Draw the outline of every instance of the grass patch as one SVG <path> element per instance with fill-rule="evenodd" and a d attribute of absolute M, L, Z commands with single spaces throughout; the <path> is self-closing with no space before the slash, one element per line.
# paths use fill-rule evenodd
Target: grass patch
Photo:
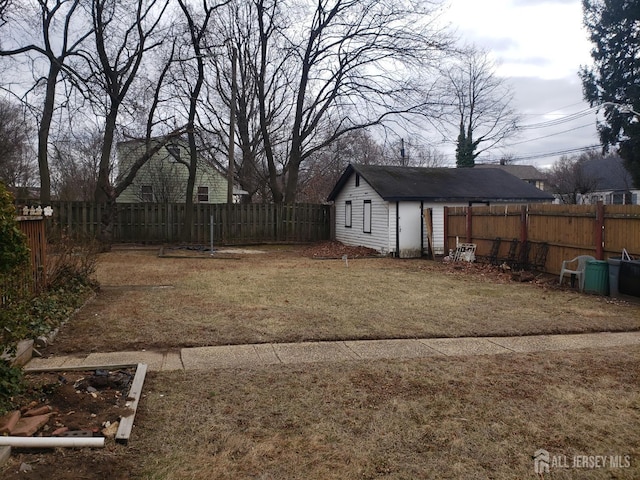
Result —
<path fill-rule="evenodd" d="M 302 257 L 295 247 L 271 249 L 265 254 L 246 255 L 239 260 L 223 260 L 157 258 L 157 251 L 118 251 L 101 255 L 97 267 L 98 279 L 104 287 L 94 302 L 73 318 L 70 325 L 58 338 L 56 349 L 61 352 L 126 350 L 140 348 L 170 349 L 191 346 L 320 340 L 517 335 L 552 333 L 631 330 L 640 328 L 640 306 L 554 287 L 498 281 L 491 277 L 448 269 L 441 264 L 427 260 L 367 259 L 350 260 L 348 269 L 342 260 L 316 260 Z"/>
<path fill-rule="evenodd" d="M 532 456 L 539 447 L 572 460 L 575 455 L 630 455 L 630 468 L 609 469 L 552 469 L 550 478 L 631 479 L 640 477 L 640 347 L 626 347 L 610 351 L 600 350 L 419 360 L 341 363 L 329 365 L 276 366 L 257 370 L 223 370 L 211 372 L 150 373 L 145 386 L 145 399 L 139 411 L 130 446 L 109 461 L 127 463 L 131 478 L 160 479 L 341 479 L 490 478 L 497 480 L 535 477 Z"/>

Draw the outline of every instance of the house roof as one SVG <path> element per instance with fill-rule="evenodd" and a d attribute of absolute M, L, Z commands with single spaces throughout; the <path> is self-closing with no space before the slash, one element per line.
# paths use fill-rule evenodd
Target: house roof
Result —
<path fill-rule="evenodd" d="M 546 176 L 535 167 L 531 165 L 510 165 L 488 164 L 478 164 L 473 168 L 494 168 L 503 170 L 523 180 L 545 180 Z"/>
<path fill-rule="evenodd" d="M 402 167 L 394 166 L 359 165 L 348 165 L 327 199 L 333 201 L 354 173 L 359 174 L 385 201 L 426 201 L 443 202 L 447 201 L 466 202 L 536 202 L 553 200 L 553 197 L 516 177 L 500 169 Z"/>
<path fill-rule="evenodd" d="M 596 184 L 595 191 L 627 191 L 633 188 L 633 180 L 630 173 L 626 169 L 623 161 L 618 155 L 611 155 L 605 157 L 593 158 L 586 160 L 582 163 L 583 174 L 588 178 L 592 178 L 596 180 Z"/>

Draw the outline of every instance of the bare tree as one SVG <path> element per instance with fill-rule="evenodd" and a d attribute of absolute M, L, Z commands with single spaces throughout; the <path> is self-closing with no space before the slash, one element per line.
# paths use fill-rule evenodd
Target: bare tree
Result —
<path fill-rule="evenodd" d="M 13 29 L 13 41 L 14 47 L 0 50 L 0 56 L 9 56 L 16 57 L 35 53 L 45 59 L 48 64 L 47 71 L 41 76 L 34 69 L 33 73 L 36 80 L 35 89 L 42 81 L 45 85 L 45 90 L 43 104 L 39 112 L 38 145 L 38 161 L 41 189 L 41 202 L 49 203 L 51 187 L 48 154 L 49 138 L 53 117 L 56 107 L 56 91 L 61 73 L 74 74 L 66 63 L 70 57 L 76 54 L 85 41 L 91 35 L 91 30 L 79 13 L 80 0 L 38 0 L 34 11 L 25 9 L 23 18 L 17 19 Z M 40 38 L 32 43 L 32 20 L 34 13 L 39 20 Z M 8 7 L 11 2 L 3 2 Z M 34 68 L 37 62 L 33 62 Z"/>
<path fill-rule="evenodd" d="M 576 157 L 562 156 L 554 165 L 549 173 L 547 180 L 549 186 L 552 192 L 565 204 L 577 204 L 580 195 L 585 195 L 594 191 L 597 186 L 598 181 L 597 177 L 588 174 L 583 167 L 584 162 L 592 158 L 600 156 L 597 152 L 589 152 Z"/>
<path fill-rule="evenodd" d="M 90 69 L 90 75 L 86 80 L 90 86 L 93 81 L 98 89 L 94 92 L 86 92 L 92 95 L 98 108 L 102 107 L 105 121 L 103 144 L 95 193 L 95 201 L 100 202 L 114 201 L 116 195 L 110 181 L 112 150 L 118 122 L 118 114 L 136 78 L 145 55 L 161 43 L 161 39 L 154 39 L 153 36 L 168 5 L 168 0 L 137 0 L 133 5 L 113 0 L 92 0 L 91 11 L 96 51 L 96 57 L 88 53 L 87 58 Z M 101 102 L 105 95 L 106 102 Z"/>
<path fill-rule="evenodd" d="M 511 106 L 512 92 L 505 80 L 495 75 L 495 65 L 489 57 L 487 52 L 473 48 L 462 53 L 460 58 L 453 64 L 443 69 L 445 79 L 443 96 L 452 107 L 449 124 L 456 133 L 456 163 L 458 167 L 473 167 L 478 156 L 484 152 L 498 145 L 505 139 L 516 133 L 518 117 Z"/>
<path fill-rule="evenodd" d="M 380 163 L 391 165 L 436 168 L 446 166 L 446 156 L 425 142 L 420 140 L 420 138 L 412 136 L 406 139 L 402 138 L 390 143 L 385 143 L 383 150 L 383 154 L 384 160 Z"/>
<path fill-rule="evenodd" d="M 349 164 L 382 164 L 385 160 L 384 149 L 366 129 L 352 131 L 344 135 L 322 150 L 310 156 L 300 170 L 298 201 L 313 203 L 324 203 L 333 187 Z"/>
<path fill-rule="evenodd" d="M 230 119 L 229 111 L 231 107 L 233 85 L 235 85 L 235 142 L 241 154 L 234 156 L 233 172 L 235 182 L 249 194 L 243 197 L 243 202 L 251 202 L 255 197 L 268 198 L 263 195 L 268 177 L 263 161 L 263 150 L 257 99 L 256 73 L 255 68 L 260 49 L 257 32 L 256 5 L 252 2 L 245 2 L 236 0 L 227 3 L 212 21 L 212 43 L 219 45 L 210 59 L 214 74 L 208 82 L 209 95 L 205 98 L 200 110 L 202 118 L 201 129 L 211 139 L 205 143 L 217 156 L 211 155 L 211 163 L 223 171 L 229 166 L 221 159 L 227 160 L 229 151 Z M 237 72 L 235 80 L 232 78 L 234 51 L 237 62 Z M 274 117 L 268 114 L 269 122 Z"/>
<path fill-rule="evenodd" d="M 0 180 L 10 187 L 27 186 L 33 181 L 34 172 L 32 166 L 27 160 L 28 144 L 30 129 L 25 119 L 23 111 L 19 104 L 14 104 L 0 97 Z"/>
<path fill-rule="evenodd" d="M 51 165 L 52 177 L 52 189 L 59 200 L 70 201 L 89 201 L 93 199 L 97 180 L 97 175 L 102 148 L 103 138 L 103 132 L 97 128 L 77 130 L 70 128 L 52 141 Z"/>
<path fill-rule="evenodd" d="M 186 205 L 182 236 L 184 240 L 189 240 L 191 235 L 191 226 L 193 214 L 194 189 L 199 155 L 196 128 L 198 111 L 201 101 L 200 96 L 203 88 L 205 77 L 205 55 L 208 51 L 207 38 L 209 24 L 215 12 L 220 8 L 223 3 L 210 4 L 208 0 L 202 0 L 202 7 L 199 13 L 195 11 L 183 0 L 177 0 L 186 22 L 186 35 L 189 41 L 185 46 L 187 52 L 187 58 L 183 58 L 181 64 L 183 71 L 183 85 L 188 95 L 187 120 L 186 124 L 189 155 L 189 173 L 186 191 Z M 190 68 L 190 63 L 193 63 L 193 68 Z"/>
<path fill-rule="evenodd" d="M 7 23 L 9 10 L 13 7 L 13 1 L 11 0 L 0 0 L 0 27 Z"/>
<path fill-rule="evenodd" d="M 420 67 L 423 81 L 430 68 L 435 66 L 435 59 L 450 47 L 448 40 L 433 24 L 434 4 L 424 1 L 419 8 L 416 3 L 397 0 L 318 0 L 310 13 L 287 10 L 287 14 L 278 1 L 256 0 L 261 47 L 257 69 L 261 130 L 274 202 L 291 203 L 295 201 L 301 165 L 311 156 L 351 131 L 380 124 L 388 119 L 425 111 L 430 101 L 410 79 L 413 67 Z M 282 113 L 290 119 L 285 130 L 275 131 L 268 115 L 274 96 L 276 105 L 285 106 Z M 278 135 L 286 137 L 286 147 L 282 166 L 278 166 L 276 155 Z M 284 188 L 278 179 L 285 177 Z"/>

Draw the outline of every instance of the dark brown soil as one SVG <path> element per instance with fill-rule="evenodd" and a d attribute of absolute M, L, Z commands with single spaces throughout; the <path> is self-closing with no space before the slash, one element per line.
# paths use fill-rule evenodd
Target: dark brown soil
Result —
<path fill-rule="evenodd" d="M 349 258 L 358 258 L 380 256 L 379 252 L 371 248 L 360 246 L 348 246 L 336 241 L 328 241 L 324 242 L 317 242 L 301 251 L 303 256 L 314 258 L 323 258 L 332 259 L 341 258 L 346 255 Z"/>
<path fill-rule="evenodd" d="M 64 435 L 63 430 L 89 436 L 105 436 L 105 427 L 116 422 L 131 412 L 126 406 L 129 387 L 135 373 L 134 369 L 124 369 L 116 371 L 99 370 L 76 372 L 52 372 L 28 374 L 26 378 L 28 389 L 23 395 L 15 399 L 15 407 L 24 410 L 46 406 L 50 407 L 52 413 L 48 422 L 34 436 L 51 437 L 54 433 L 58 436 Z M 107 478 L 111 479 L 128 478 L 127 473 L 114 470 L 113 462 L 107 460 L 119 447 L 112 436 L 105 440 L 106 448 L 96 449 L 13 449 L 11 458 L 6 464 L 0 467 L 0 479 L 58 479 Z"/>

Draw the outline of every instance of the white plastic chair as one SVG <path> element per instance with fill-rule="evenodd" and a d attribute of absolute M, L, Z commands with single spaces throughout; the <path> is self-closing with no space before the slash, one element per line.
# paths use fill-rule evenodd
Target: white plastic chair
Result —
<path fill-rule="evenodd" d="M 575 275 L 578 280 L 579 290 L 582 291 L 584 290 L 585 277 L 585 273 L 586 265 L 588 261 L 596 260 L 595 257 L 588 255 L 580 255 L 571 260 L 563 260 L 560 275 L 559 284 L 563 284 L 562 283 L 565 274 Z M 576 263 L 576 269 L 568 269 L 569 265 Z"/>

